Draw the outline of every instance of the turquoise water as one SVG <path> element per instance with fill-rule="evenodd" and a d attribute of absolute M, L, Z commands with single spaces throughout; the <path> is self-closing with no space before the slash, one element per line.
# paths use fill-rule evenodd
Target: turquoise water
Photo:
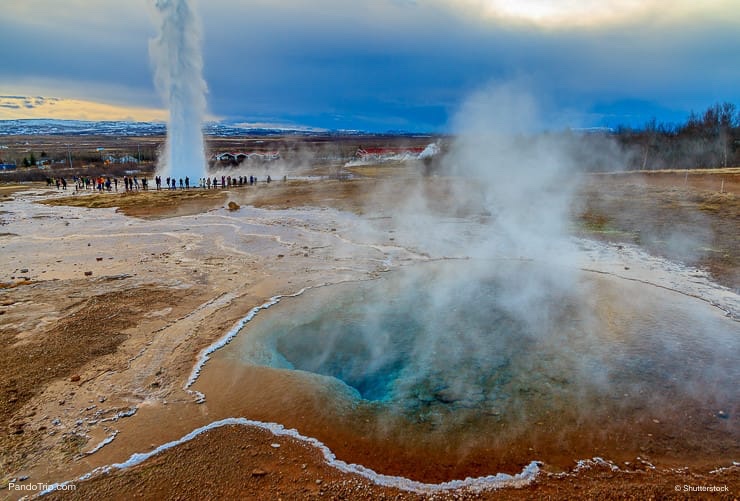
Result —
<path fill-rule="evenodd" d="M 489 378 L 501 375 L 501 368 L 510 363 L 514 350 L 524 350 L 529 341 L 523 328 L 506 313 L 498 310 L 476 308 L 474 303 L 466 303 L 438 305 L 427 289 L 411 286 L 413 292 L 405 287 L 384 287 L 382 282 L 361 284 L 353 293 L 334 298 L 330 307 L 310 321 L 276 332 L 276 349 L 294 368 L 338 378 L 357 391 L 363 399 L 386 402 L 414 397 L 423 399 L 454 400 L 453 386 L 463 381 L 476 387 L 489 384 L 469 379 L 474 371 Z M 483 300 L 495 294 L 495 286 L 485 282 L 479 292 Z M 519 333 L 515 336 L 500 336 L 501 332 Z M 424 378 L 431 383 L 425 390 Z"/>
<path fill-rule="evenodd" d="M 418 417 L 442 410 L 447 413 L 463 410 L 521 422 L 535 421 L 551 413 L 596 412 L 619 401 L 619 407 L 627 410 L 662 405 L 666 408 L 686 401 L 737 410 L 738 398 L 734 383 L 740 376 L 738 360 L 740 349 L 738 324 L 696 299 L 639 284 L 612 282 L 589 278 L 574 280 L 573 287 L 528 293 L 523 285 L 531 276 L 525 264 L 513 273 L 477 268 L 473 274 L 465 263 L 401 271 L 373 281 L 327 287 L 281 303 L 238 337 L 235 348 L 244 362 L 322 375 L 342 381 L 357 400 Z M 511 279 L 522 273 L 522 282 Z"/>

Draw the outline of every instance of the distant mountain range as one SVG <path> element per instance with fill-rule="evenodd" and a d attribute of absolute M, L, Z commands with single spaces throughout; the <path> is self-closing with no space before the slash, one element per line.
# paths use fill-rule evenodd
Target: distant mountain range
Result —
<path fill-rule="evenodd" d="M 78 135 L 147 136 L 164 135 L 166 131 L 166 124 L 159 122 L 99 121 L 58 120 L 54 119 L 24 119 L 22 120 L 0 120 L 0 136 L 19 135 Z M 385 134 L 377 134 L 356 130 L 330 130 L 301 127 L 261 125 L 257 127 L 242 123 L 216 122 L 208 122 L 203 125 L 204 134 L 216 136 L 273 135 L 297 135 L 301 136 L 334 135 L 339 136 L 362 135 L 400 135 L 419 136 L 419 134 L 411 134 L 403 132 L 389 132 Z"/>

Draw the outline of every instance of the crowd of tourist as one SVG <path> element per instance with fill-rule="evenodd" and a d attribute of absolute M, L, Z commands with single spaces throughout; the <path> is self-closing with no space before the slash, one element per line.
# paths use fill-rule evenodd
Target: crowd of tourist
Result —
<path fill-rule="evenodd" d="M 252 175 L 246 176 L 229 176 L 199 178 L 197 186 L 192 185 L 190 178 L 187 176 L 183 178 L 168 177 L 164 178 L 164 189 L 162 176 L 158 176 L 154 178 L 156 190 L 166 189 L 171 190 L 196 188 L 207 189 L 212 189 L 248 186 L 253 186 L 259 182 L 257 177 Z M 76 191 L 83 191 L 96 190 L 100 192 L 119 192 L 119 179 L 115 177 L 97 177 L 73 176 L 72 180 Z M 130 176 L 123 176 L 122 182 L 124 191 L 129 192 L 149 189 L 149 182 L 146 177 Z M 63 177 L 47 178 L 47 186 L 55 186 L 59 190 L 67 190 L 68 181 Z M 269 183 L 272 181 L 271 175 L 267 175 L 263 182 Z M 283 180 L 287 180 L 284 175 Z"/>

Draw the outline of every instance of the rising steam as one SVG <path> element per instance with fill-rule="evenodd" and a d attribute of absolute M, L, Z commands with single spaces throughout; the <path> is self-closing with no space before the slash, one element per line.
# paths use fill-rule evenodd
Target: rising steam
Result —
<path fill-rule="evenodd" d="M 405 178 L 404 200 L 390 214 L 395 229 L 394 240 L 436 258 L 458 258 L 445 266 L 409 268 L 389 279 L 378 294 L 369 287 L 356 296 L 342 291 L 341 298 L 320 298 L 297 316 L 307 320 L 298 327 L 276 328 L 277 350 L 298 368 L 343 379 L 368 400 L 395 400 L 416 413 L 440 403 L 466 409 L 476 406 L 498 412 L 514 422 L 526 423 L 546 401 L 563 416 L 572 409 L 587 408 L 592 416 L 611 408 L 604 395 L 642 394 L 653 382 L 677 374 L 674 344 L 686 343 L 714 362 L 691 375 L 700 387 L 722 388 L 711 398 L 699 391 L 691 395 L 684 387 L 682 398 L 705 404 L 713 398 L 727 408 L 725 373 L 733 372 L 715 345 L 736 346 L 723 330 L 727 324 L 679 296 L 668 302 L 650 287 L 639 288 L 616 280 L 607 281 L 581 269 L 585 255 L 572 235 L 572 209 L 581 171 L 580 157 L 597 157 L 599 152 L 586 152 L 573 135 L 541 132 L 538 102 L 519 83 L 483 87 L 464 102 L 453 123 L 456 134 L 437 177 Z M 378 199 L 393 200 L 398 179 L 378 186 Z M 689 352 L 681 354 L 684 365 L 689 366 Z M 651 350 L 641 350 L 649 342 Z"/>
<path fill-rule="evenodd" d="M 159 169 L 160 174 L 182 177 L 188 176 L 192 180 L 196 180 L 205 175 L 205 159 L 202 126 L 206 109 L 206 95 L 207 87 L 202 75 L 203 64 L 200 45 L 201 39 L 199 25 L 192 0 L 155 0 L 155 4 L 159 26 L 159 35 L 150 42 L 150 54 L 155 73 L 155 83 L 169 110 L 168 128 L 165 158 L 160 160 Z"/>

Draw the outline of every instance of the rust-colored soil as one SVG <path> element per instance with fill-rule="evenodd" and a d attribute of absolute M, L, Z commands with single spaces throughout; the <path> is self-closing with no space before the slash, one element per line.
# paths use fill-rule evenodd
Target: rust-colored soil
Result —
<path fill-rule="evenodd" d="M 225 191 L 217 190 L 207 190 L 191 189 L 178 191 L 164 190 L 155 190 L 115 193 L 89 194 L 45 200 L 43 203 L 54 206 L 67 206 L 97 208 L 115 208 L 127 215 L 135 217 L 148 218 L 170 217 L 197 214 L 223 205 L 226 195 Z"/>
<path fill-rule="evenodd" d="M 708 270 L 716 281 L 735 290 L 740 290 L 740 192 L 740 169 L 688 172 L 680 171 L 598 175 L 588 176 L 579 192 L 577 211 L 581 223 L 578 230 L 588 237 L 620 242 L 637 243 L 653 253 Z"/>
<path fill-rule="evenodd" d="M 27 190 L 30 186 L 27 184 L 10 184 L 8 185 L 0 185 L 0 201 L 6 200 L 10 198 L 14 193 Z"/>
<path fill-rule="evenodd" d="M 678 472 L 658 473 L 643 465 L 633 465 L 628 472 L 616 472 L 607 467 L 595 465 L 580 473 L 576 479 L 573 475 L 542 474 L 533 484 L 520 488 L 505 488 L 484 492 L 456 491 L 422 494 L 379 486 L 358 475 L 344 473 L 326 464 L 318 450 L 295 439 L 274 436 L 269 432 L 256 428 L 237 426 L 227 426 L 204 433 L 183 445 L 166 451 L 137 467 L 100 476 L 90 481 L 78 483 L 75 491 L 53 494 L 49 499 L 221 499 L 300 500 L 307 499 L 364 500 L 388 499 L 401 500 L 435 499 L 440 500 L 523 500 L 617 499 L 634 500 L 657 499 L 731 499 L 740 489 L 740 470 L 736 467 L 720 473 L 691 474 Z M 726 486 L 728 493 L 704 493 L 682 492 L 685 486 Z"/>
<path fill-rule="evenodd" d="M 91 361 L 114 352 L 128 336 L 125 330 L 135 327 L 143 309 L 162 307 L 179 295 L 176 291 L 159 288 L 135 288 L 86 297 L 83 292 L 57 300 L 64 303 L 59 317 L 48 323 L 39 318 L 40 326 L 36 332 L 11 328 L 0 329 L 0 397 L 3 401 L 0 411 L 0 445 L 7 451 L 21 452 L 20 443 L 29 439 L 25 435 L 45 431 L 28 429 L 26 417 L 17 413 L 34 397 L 44 392 L 49 383 L 58 379 L 65 379 L 80 385 L 84 383 L 77 371 Z M 11 324 L 19 314 L 15 310 L 30 302 L 39 301 L 44 293 L 41 286 L 37 290 L 22 286 L 15 295 L 0 296 L 4 320 Z M 16 459 L 12 454 L 3 459 L 4 468 L 9 468 Z M 30 310 L 31 314 L 43 315 L 42 310 Z M 86 287 L 81 281 L 78 286 L 81 291 Z M 54 292 L 47 288 L 46 294 Z"/>

